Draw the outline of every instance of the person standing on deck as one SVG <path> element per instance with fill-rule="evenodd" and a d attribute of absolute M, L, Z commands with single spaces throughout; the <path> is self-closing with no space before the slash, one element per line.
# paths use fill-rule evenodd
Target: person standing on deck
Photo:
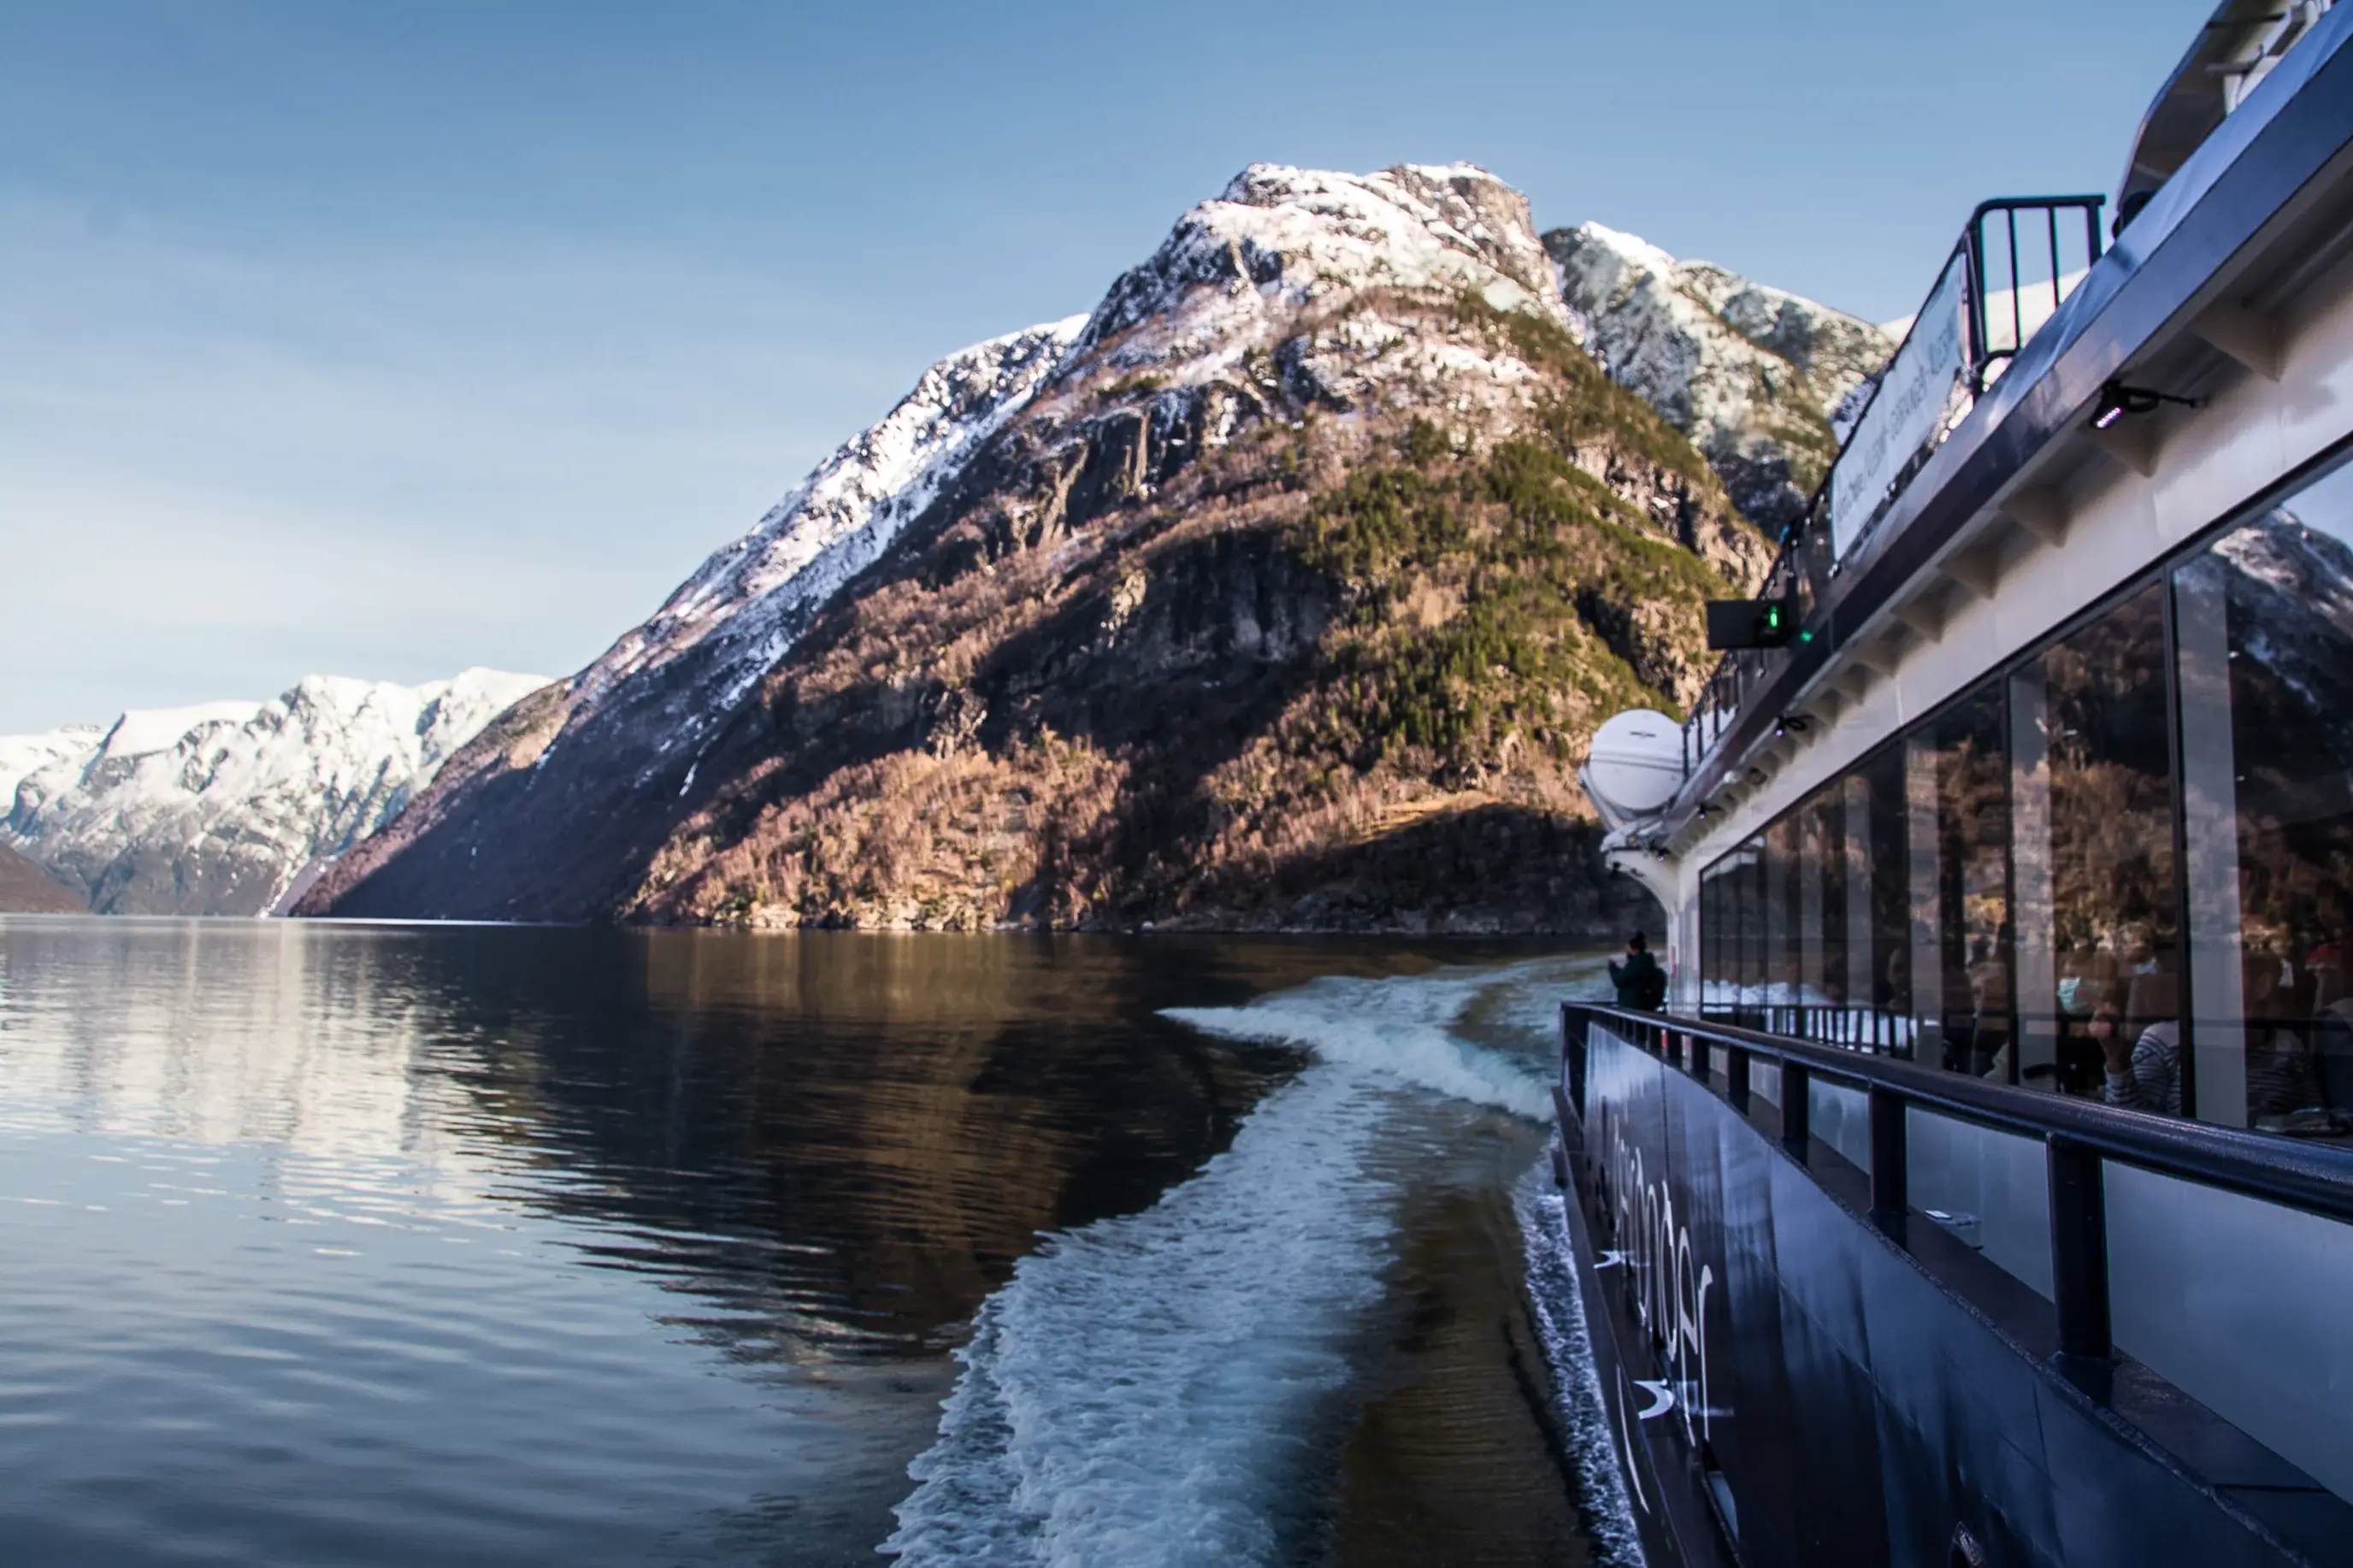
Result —
<path fill-rule="evenodd" d="M 1648 950 L 1647 938 L 1638 931 L 1630 938 L 1623 962 L 1613 962 L 1608 966 L 1620 1007 L 1655 1011 L 1663 1005 L 1666 990 L 1666 973 Z"/>

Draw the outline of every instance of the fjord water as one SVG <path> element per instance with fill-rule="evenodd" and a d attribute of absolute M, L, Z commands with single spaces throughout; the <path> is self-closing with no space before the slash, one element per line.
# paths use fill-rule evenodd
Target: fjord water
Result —
<path fill-rule="evenodd" d="M 1362 943 L 1163 939 L 729 934 L 28 918 L 0 920 L 0 1542 L 10 1563 L 945 1563 L 1584 1562 L 1572 1476 L 1519 1288 L 1514 1186 L 1540 1152 L 1551 1007 L 1592 982 L 1591 962 Z"/>

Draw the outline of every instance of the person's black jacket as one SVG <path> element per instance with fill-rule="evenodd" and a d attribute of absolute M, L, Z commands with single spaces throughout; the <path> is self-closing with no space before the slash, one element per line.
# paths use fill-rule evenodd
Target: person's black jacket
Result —
<path fill-rule="evenodd" d="M 1609 966 L 1611 980 L 1616 989 L 1618 1005 L 1626 1008 L 1654 1009 L 1663 1005 L 1666 984 L 1666 974 L 1651 953 L 1643 951 L 1629 953 L 1622 962 L 1612 962 Z"/>

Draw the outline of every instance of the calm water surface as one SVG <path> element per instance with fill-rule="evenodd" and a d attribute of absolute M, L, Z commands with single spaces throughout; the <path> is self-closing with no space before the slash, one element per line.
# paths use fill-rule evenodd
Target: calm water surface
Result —
<path fill-rule="evenodd" d="M 1519 1299 L 1509 1185 L 1540 1150 L 1546 1020 L 1558 996 L 1591 979 L 1586 962 L 1332 943 L 622 932 L 0 918 L 0 1560 L 12 1564 L 709 1563 L 938 1562 L 1583 1562 L 1586 1552 Z"/>

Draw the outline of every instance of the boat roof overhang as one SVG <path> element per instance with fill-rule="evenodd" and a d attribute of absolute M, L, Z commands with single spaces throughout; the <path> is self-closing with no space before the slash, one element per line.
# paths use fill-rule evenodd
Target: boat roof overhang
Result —
<path fill-rule="evenodd" d="M 1874 530 L 1836 568 L 1799 644 L 1742 706 L 1665 809 L 1627 837 L 1629 844 L 1677 854 L 1700 837 L 1709 804 L 1728 791 L 1736 796 L 1792 713 L 1801 713 L 1862 654 L 1897 610 L 1940 572 L 1966 574 L 1965 558 L 1992 528 L 2043 530 L 2049 497 L 2085 463 L 2136 460 L 2129 446 L 2147 426 L 2094 434 L 2086 426 L 2105 388 L 2117 380 L 2196 396 L 2262 359 L 2267 321 L 2286 302 L 2353 251 L 2353 5 L 2335 6 L 2182 163 L 1946 440 Z"/>
<path fill-rule="evenodd" d="M 2116 229 L 2120 233 L 2146 201 L 2188 161 L 2269 70 L 2274 68 L 2329 7 L 2308 0 L 2221 0 L 2145 113 L 2116 191 Z"/>

